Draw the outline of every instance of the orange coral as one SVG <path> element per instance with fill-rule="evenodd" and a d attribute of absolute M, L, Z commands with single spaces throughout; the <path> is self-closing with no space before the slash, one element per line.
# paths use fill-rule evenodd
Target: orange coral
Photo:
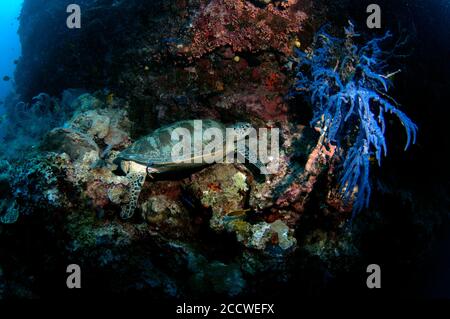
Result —
<path fill-rule="evenodd" d="M 282 75 L 274 72 L 272 72 L 267 76 L 265 80 L 265 84 L 266 88 L 270 91 L 277 91 L 282 84 L 283 80 L 284 80 Z"/>

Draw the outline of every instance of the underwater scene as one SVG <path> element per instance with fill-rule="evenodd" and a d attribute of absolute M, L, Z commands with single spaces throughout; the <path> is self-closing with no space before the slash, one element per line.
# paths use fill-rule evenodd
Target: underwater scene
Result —
<path fill-rule="evenodd" d="M 57 299 L 111 297 L 141 298 L 169 315 L 208 317 L 242 314 L 280 315 L 290 305 L 296 308 L 304 298 L 450 298 L 450 240 L 448 138 L 448 110 L 450 98 L 450 1 L 444 0 L 101 0 L 2 0 L 0 8 L 0 299 Z"/>

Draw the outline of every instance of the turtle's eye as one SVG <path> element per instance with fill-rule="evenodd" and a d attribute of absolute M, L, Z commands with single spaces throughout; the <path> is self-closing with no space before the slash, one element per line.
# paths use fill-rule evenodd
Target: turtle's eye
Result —
<path fill-rule="evenodd" d="M 151 173 L 151 169 L 154 163 L 150 161 L 147 163 L 146 170 L 146 172 L 149 176 Z"/>

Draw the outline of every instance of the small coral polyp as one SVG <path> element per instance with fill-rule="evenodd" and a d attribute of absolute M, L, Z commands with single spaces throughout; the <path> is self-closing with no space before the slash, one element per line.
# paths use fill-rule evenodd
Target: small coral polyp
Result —
<path fill-rule="evenodd" d="M 348 202 L 357 194 L 353 207 L 354 214 L 368 206 L 371 190 L 369 178 L 370 164 L 371 157 L 375 157 L 380 165 L 383 154 L 387 155 L 387 149 L 385 137 L 385 114 L 390 113 L 396 116 L 404 126 L 407 135 L 406 150 L 416 139 L 417 127 L 406 114 L 399 110 L 396 101 L 387 95 L 390 84 L 387 60 L 389 54 L 382 50 L 381 46 L 383 42 L 392 36 L 388 31 L 384 37 L 372 39 L 363 45 L 357 45 L 355 39 L 359 36 L 355 31 L 352 22 L 345 30 L 345 38 L 334 37 L 322 30 L 316 34 L 312 47 L 312 51 L 307 53 L 297 49 L 296 52 L 298 64 L 296 80 L 291 95 L 304 95 L 309 99 L 313 109 L 313 119 L 310 123 L 320 128 L 324 142 L 329 143 L 337 143 L 344 154 L 344 159 L 340 181 L 340 189 L 344 199 Z M 343 139 L 351 140 L 349 148 Z"/>

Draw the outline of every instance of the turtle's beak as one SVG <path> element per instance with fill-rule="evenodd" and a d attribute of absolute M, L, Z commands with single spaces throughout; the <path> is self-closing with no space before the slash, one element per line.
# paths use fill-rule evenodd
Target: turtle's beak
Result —
<path fill-rule="evenodd" d="M 126 174 L 130 173 L 129 172 L 129 168 L 130 164 L 126 161 L 118 161 L 117 163 L 121 170 Z"/>
<path fill-rule="evenodd" d="M 158 171 L 157 169 L 150 167 L 152 166 L 147 166 L 146 169 L 147 175 L 151 178 L 153 178 L 152 175 L 153 174 L 157 173 Z"/>

